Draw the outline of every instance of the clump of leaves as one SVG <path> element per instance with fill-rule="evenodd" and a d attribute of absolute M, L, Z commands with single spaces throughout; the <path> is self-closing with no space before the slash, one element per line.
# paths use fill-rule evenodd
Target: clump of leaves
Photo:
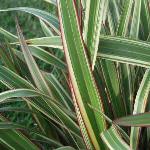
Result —
<path fill-rule="evenodd" d="M 0 103 L 15 102 L 18 98 L 26 103 L 25 111 L 31 114 L 34 124 L 32 128 L 27 127 L 12 120 L 7 119 L 1 116 L 0 128 L 3 133 L 0 139 L 2 144 L 11 149 L 37 149 L 41 148 L 62 149 L 108 149 L 139 149 L 146 149 L 149 145 L 149 137 L 150 133 L 148 128 L 142 128 L 150 125 L 149 103 L 150 79 L 150 53 L 149 34 L 150 28 L 149 23 L 150 19 L 149 8 L 149 0 L 136 0 L 138 1 L 129 0 L 125 1 L 111 0 L 87 1 L 81 0 L 66 0 L 51 1 L 46 1 L 58 9 L 58 17 L 47 12 L 33 8 L 24 7 L 14 8 L 9 8 L 1 11 L 21 11 L 36 16 L 40 21 L 45 37 L 29 39 L 25 39 L 17 19 L 16 22 L 17 36 L 0 27 L 0 33 L 4 35 L 9 41 L 10 50 L 4 47 L 0 49 L 1 58 L 3 63 L 0 67 L 0 80 L 9 90 L 0 93 Z M 49 69 L 42 68 L 38 66 L 37 60 L 42 61 Z M 23 111 L 25 110 L 17 108 L 13 111 Z M 6 112 L 13 108 L 5 109 Z"/>

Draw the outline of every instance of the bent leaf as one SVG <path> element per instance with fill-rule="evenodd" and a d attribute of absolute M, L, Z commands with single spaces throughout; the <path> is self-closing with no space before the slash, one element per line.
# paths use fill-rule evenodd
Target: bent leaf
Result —
<path fill-rule="evenodd" d="M 15 11 L 20 11 L 28 13 L 33 15 L 41 19 L 46 22 L 50 25 L 50 28 L 51 26 L 58 35 L 59 33 L 59 26 L 58 19 L 53 15 L 49 13 L 48 12 L 33 8 L 25 7 L 17 7 L 15 8 L 9 8 L 1 10 L 0 11 L 0 12 Z"/>

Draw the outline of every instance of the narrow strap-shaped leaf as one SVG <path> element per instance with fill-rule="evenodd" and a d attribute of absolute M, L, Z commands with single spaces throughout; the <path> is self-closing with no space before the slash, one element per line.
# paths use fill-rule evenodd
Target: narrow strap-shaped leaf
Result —
<path fill-rule="evenodd" d="M 51 37 L 45 37 L 30 39 L 26 40 L 26 42 L 28 45 L 37 46 L 46 47 L 57 48 L 62 49 L 62 45 L 61 40 L 59 36 L 53 36 Z M 13 44 L 19 44 L 19 42 L 14 42 L 16 43 L 10 43 Z"/>
<path fill-rule="evenodd" d="M 109 10 L 112 22 L 113 22 L 114 31 L 116 32 L 120 18 L 120 14 L 118 4 L 116 0 L 109 0 Z"/>
<path fill-rule="evenodd" d="M 76 150 L 72 147 L 68 146 L 64 146 L 64 147 L 57 148 L 56 150 Z"/>
<path fill-rule="evenodd" d="M 27 64 L 33 79 L 37 87 L 43 92 L 48 95 L 52 96 L 52 94 L 46 82 L 39 69 L 30 51 L 29 50 L 27 45 L 23 36 L 20 28 L 18 22 L 16 28 L 17 26 L 17 29 L 18 35 L 22 50 Z"/>
<path fill-rule="evenodd" d="M 140 113 L 144 112 L 147 102 L 148 95 L 150 88 L 149 84 L 150 84 L 149 80 L 150 78 L 147 76 L 150 76 L 149 71 L 149 69 L 145 74 L 142 81 L 139 89 L 135 100 L 133 114 Z M 134 1 L 134 7 L 132 20 L 130 32 L 130 37 L 133 38 L 138 39 L 139 31 L 140 21 L 142 20 L 141 15 L 144 12 L 141 12 L 141 6 L 144 1 L 142 2 L 141 0 L 138 0 Z M 137 149 L 139 140 L 140 132 L 140 128 L 133 127 L 132 129 L 131 127 L 130 140 L 130 146 L 133 150 Z M 145 22 L 144 23 L 145 25 Z"/>
<path fill-rule="evenodd" d="M 45 1 L 56 6 L 57 6 L 57 4 L 56 0 L 43 0 Z"/>
<path fill-rule="evenodd" d="M 19 129 L 28 130 L 25 126 L 12 122 L 6 121 L 4 122 L 0 122 L 0 130 L 7 130 L 10 129 L 8 130 Z"/>
<path fill-rule="evenodd" d="M 123 96 L 122 96 L 125 106 L 127 114 L 131 113 L 131 107 L 130 103 L 133 96 L 132 97 L 132 92 L 131 83 L 132 83 L 131 79 L 130 66 L 127 64 L 119 64 L 118 69 L 119 67 L 120 84 L 121 91 Z M 118 28 L 117 35 L 120 36 L 125 37 L 128 31 L 129 21 L 131 16 L 131 12 L 132 8 L 133 0 L 128 0 L 124 1 L 124 6 L 120 20 Z"/>
<path fill-rule="evenodd" d="M 132 20 L 130 32 L 130 37 L 133 38 L 137 39 L 138 37 L 139 31 L 140 21 L 141 7 L 141 0 L 136 0 L 134 6 L 134 8 Z"/>
<path fill-rule="evenodd" d="M 40 19 L 40 23 L 43 31 L 46 37 L 47 36 L 48 37 L 53 36 L 53 34 L 49 27 L 48 26 L 44 21 Z"/>
<path fill-rule="evenodd" d="M 6 130 L 1 130 L 0 139 L 0 143 L 5 145 L 7 149 L 12 150 L 21 150 L 19 149 L 25 150 L 29 150 L 27 149 L 34 150 L 39 150 L 39 148 L 28 139 L 23 135 L 19 132 L 18 131 L 10 130 L 4 131 Z"/>
<path fill-rule="evenodd" d="M 8 111 L 12 112 L 10 111 L 14 112 L 12 111 L 18 112 L 31 113 L 35 113 L 29 109 L 21 107 L 2 107 L 1 109 L 0 107 L 0 112 L 10 112 Z M 6 103 L 11 102 L 12 99 L 8 101 L 6 99 Z M 3 100 L 2 104 L 4 102 Z M 15 102 L 16 102 L 16 101 L 15 100 Z"/>
<path fill-rule="evenodd" d="M 74 106 L 75 110 L 79 125 L 83 139 L 85 143 L 87 149 L 93 149 L 93 144 L 92 146 L 91 141 L 88 135 L 84 121 L 82 116 L 78 105 L 76 99 L 76 97 L 75 97 L 72 85 L 70 85 L 73 99 L 74 103 Z"/>
<path fill-rule="evenodd" d="M 112 17 L 112 15 L 109 8 L 108 9 L 108 15 L 107 13 L 108 17 L 108 22 L 109 26 L 110 34 L 114 36 L 115 34 L 115 27 Z"/>
<path fill-rule="evenodd" d="M 57 93 L 58 97 L 58 100 L 59 98 L 66 107 L 66 109 L 67 107 L 70 111 L 72 107 L 73 108 L 72 100 L 70 96 L 66 91 L 64 88 L 53 74 L 46 74 L 45 76 L 48 81 L 50 82 L 51 86 L 53 86 Z"/>
<path fill-rule="evenodd" d="M 18 37 L 15 35 L 14 35 L 11 33 L 2 28 L 0 28 L 0 34 L 2 34 L 6 37 L 11 41 L 14 42 L 18 41 Z"/>
<path fill-rule="evenodd" d="M 120 97 L 121 93 L 119 85 L 119 81 L 117 73 L 117 70 L 115 64 L 113 62 L 106 60 L 108 61 L 103 60 L 101 61 L 102 69 L 102 70 L 108 93 L 107 93 L 109 96 L 111 103 L 113 109 L 112 109 L 114 117 L 124 116 L 126 113 L 126 109 L 123 101 L 121 95 Z"/>
<path fill-rule="evenodd" d="M 143 113 L 145 110 L 148 99 L 148 95 L 150 91 L 150 69 L 147 69 L 147 70 L 144 75 L 138 91 L 136 97 L 135 101 L 134 106 L 133 114 Z M 136 127 L 132 127 L 131 129 L 130 140 L 130 144 L 132 149 L 135 150 L 137 148 L 139 139 L 140 129 L 141 128 Z"/>
<path fill-rule="evenodd" d="M 99 57 L 111 60 L 125 63 L 130 64 L 136 65 L 138 66 L 142 66 L 148 68 L 150 67 L 150 44 L 147 42 L 133 40 L 119 37 L 101 36 L 100 38 L 101 44 L 98 56 Z"/>
<path fill-rule="evenodd" d="M 41 48 L 33 46 L 29 46 L 29 50 L 31 51 L 32 55 L 36 57 L 41 60 L 42 60 L 47 63 L 57 67 L 65 71 L 66 69 L 66 64 L 60 59 L 54 55 Z"/>
<path fill-rule="evenodd" d="M 1 60 L 5 65 L 5 66 L 9 68 L 13 71 L 16 72 L 16 70 L 15 65 L 14 65 L 12 60 L 9 54 L 8 53 L 8 46 L 7 48 L 4 46 L 0 46 L 0 56 Z"/>
<path fill-rule="evenodd" d="M 104 3 L 105 5 L 105 0 L 97 0 L 93 1 L 91 0 L 87 0 L 86 5 L 85 15 L 84 26 L 83 37 L 88 49 L 88 53 L 89 53 L 92 65 L 92 69 L 94 69 L 94 67 L 97 55 L 98 47 L 99 43 L 99 39 L 101 28 L 102 21 L 103 17 L 103 11 L 105 10 Z"/>
<path fill-rule="evenodd" d="M 78 24 L 78 20 L 76 11 L 74 3 L 72 0 L 67 1 L 63 0 L 58 0 L 58 6 L 60 22 L 62 36 L 65 53 L 71 81 L 76 99 L 88 133 L 91 140 L 95 148 L 99 149 L 100 147 L 104 149 L 104 147 L 101 140 L 99 140 L 99 133 L 101 133 L 105 128 L 105 123 L 104 118 L 100 116 L 95 112 L 91 111 L 87 104 L 88 103 L 89 103 L 93 106 L 103 111 L 102 104 L 96 87 L 94 81 L 88 62 L 81 36 L 80 31 Z"/>
<path fill-rule="evenodd" d="M 109 100 L 108 94 L 105 88 L 105 91 L 104 88 L 105 86 L 106 88 L 106 84 L 103 76 L 101 64 L 101 60 L 100 59 L 96 59 L 98 60 L 96 63 L 95 68 L 93 74 L 94 72 L 94 75 L 99 91 L 104 91 L 103 92 L 101 92 L 101 97 L 103 100 L 104 113 L 108 116 L 108 117 L 113 118 L 113 114 L 111 108 L 111 106 Z"/>
<path fill-rule="evenodd" d="M 149 34 L 150 28 L 150 15 L 149 11 L 148 0 L 142 0 L 141 4 L 142 2 L 141 7 L 141 22 L 143 26 L 144 34 L 144 40 L 147 40 Z"/>
<path fill-rule="evenodd" d="M 5 67 L 1 66 L 0 67 L 0 81 L 4 81 L 11 85 L 12 87 L 19 88 L 25 88 L 34 89 L 34 86 L 30 83 L 15 73 L 9 69 Z M 7 77 L 6 75 L 7 73 Z"/>
<path fill-rule="evenodd" d="M 121 15 L 121 17 L 118 28 L 117 35 L 120 36 L 125 36 L 127 32 L 128 28 L 129 21 L 131 14 L 132 7 L 133 1 L 134 0 L 127 0 L 124 2 L 124 6 L 123 11 Z"/>
<path fill-rule="evenodd" d="M 108 12 L 109 8 L 108 10 L 109 4 L 109 0 L 105 0 L 104 4 L 103 17 L 102 22 L 104 25 L 107 17 Z"/>
<path fill-rule="evenodd" d="M 3 92 L 0 93 L 0 102 L 2 102 L 7 99 L 17 97 L 34 97 L 39 95 L 39 93 L 37 91 L 28 89 L 16 89 L 14 90 L 10 90 Z"/>
<path fill-rule="evenodd" d="M 64 146 L 59 142 L 55 140 L 44 135 L 38 133 L 32 132 L 33 135 L 35 135 L 35 137 L 32 137 L 32 140 L 39 142 L 39 141 L 43 141 L 43 143 L 46 143 L 53 147 L 54 146 L 56 148 Z"/>
<path fill-rule="evenodd" d="M 139 37 L 139 32 L 141 17 L 141 0 L 138 0 L 134 1 L 134 6 L 132 19 L 130 32 L 129 36 L 133 39 L 138 39 Z M 133 81 L 135 77 L 134 76 L 134 72 L 135 68 L 136 67 L 132 66 L 127 65 L 126 70 L 127 70 L 126 73 L 128 80 L 129 81 L 127 85 L 128 85 L 128 89 L 130 89 L 126 91 L 128 92 L 123 92 L 126 94 L 126 98 L 128 95 L 130 103 L 134 102 L 133 101 L 133 98 L 134 92 L 133 92 L 135 87 L 134 85 L 134 81 Z M 124 81 L 126 82 L 125 79 Z"/>
<path fill-rule="evenodd" d="M 15 11 L 20 11 L 28 13 L 33 15 L 41 19 L 46 22 L 51 26 L 49 27 L 52 27 L 57 34 L 61 34 L 59 32 L 59 26 L 58 19 L 53 15 L 49 13 L 48 12 L 33 8 L 25 7 L 19 7 L 15 8 L 9 8 L 1 10 L 0 11 L 0 12 Z"/>
<path fill-rule="evenodd" d="M 101 134 L 101 137 L 106 144 L 110 150 L 129 150 L 130 148 L 123 140 L 118 132 L 114 126 L 112 126 L 112 127 L 105 131 Z"/>
<path fill-rule="evenodd" d="M 83 25 L 82 22 L 83 22 L 82 18 L 83 20 L 82 14 L 83 16 L 82 11 L 82 7 L 81 0 L 78 0 L 74 1 L 76 8 L 76 9 L 78 16 L 79 25 L 81 29 L 82 32 Z"/>
<path fill-rule="evenodd" d="M 48 64 L 50 64 L 56 67 L 65 71 L 66 71 L 66 64 L 61 60 L 55 56 L 43 49 L 38 47 L 33 46 L 29 46 L 29 50 L 30 50 L 32 55 Z M 14 49 L 15 54 L 22 60 L 25 61 L 23 55 L 23 53 L 19 51 Z"/>
<path fill-rule="evenodd" d="M 126 110 L 126 114 L 130 114 L 132 109 L 132 107 L 131 103 L 133 100 L 133 85 L 132 87 L 133 82 L 131 76 L 131 67 L 133 68 L 133 66 L 128 65 L 130 64 L 119 64 L 119 65 L 118 69 L 120 74 L 119 73 L 120 77 L 120 84 L 122 95 L 123 100 L 125 105 Z"/>
<path fill-rule="evenodd" d="M 146 113 L 142 113 L 134 115 L 130 115 L 125 117 L 119 118 L 113 121 L 114 124 L 117 124 L 121 126 L 125 126 L 138 127 L 150 127 L 150 113 L 148 112 L 144 112 Z"/>

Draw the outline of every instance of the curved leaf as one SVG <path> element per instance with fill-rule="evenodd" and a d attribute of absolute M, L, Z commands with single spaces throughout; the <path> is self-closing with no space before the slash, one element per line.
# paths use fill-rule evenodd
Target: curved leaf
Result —
<path fill-rule="evenodd" d="M 24 89 L 17 89 L 13 90 L 10 90 L 3 92 L 0 93 L 0 102 L 2 102 L 7 99 L 17 97 L 35 97 L 39 95 L 39 93 L 38 92 L 34 90 Z"/>
<path fill-rule="evenodd" d="M 10 8 L 4 9 L 2 10 L 1 8 L 0 12 L 15 11 L 20 11 L 28 13 L 34 15 L 39 18 L 46 22 L 50 25 L 50 28 L 51 26 L 58 35 L 59 33 L 59 26 L 58 19 L 53 15 L 49 13 L 48 12 L 33 8 L 25 7 L 18 7 L 14 8 Z"/>

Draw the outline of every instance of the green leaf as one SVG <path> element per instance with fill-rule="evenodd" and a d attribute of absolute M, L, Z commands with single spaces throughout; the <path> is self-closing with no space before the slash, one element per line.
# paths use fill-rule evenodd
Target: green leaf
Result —
<path fill-rule="evenodd" d="M 54 5 L 57 6 L 57 4 L 56 0 L 44 0 L 44 1 Z"/>
<path fill-rule="evenodd" d="M 129 18 L 130 20 L 131 12 L 132 8 L 133 0 L 127 0 L 124 2 L 124 6 L 123 10 L 119 24 L 117 34 L 119 36 L 124 36 L 125 37 L 128 30 Z"/>
<path fill-rule="evenodd" d="M 98 48 L 99 43 L 99 39 L 101 28 L 102 21 L 103 17 L 103 12 L 105 8 L 104 6 L 105 2 L 105 0 L 97 0 L 93 2 L 92 0 L 88 0 L 86 3 L 85 17 L 84 22 L 84 26 L 83 37 L 88 49 L 88 52 L 91 58 L 92 69 L 94 69 L 94 67 L 96 59 Z"/>
<path fill-rule="evenodd" d="M 93 73 L 97 84 L 98 88 L 101 93 L 101 99 L 103 99 L 103 102 L 104 112 L 108 117 L 113 118 L 113 113 L 112 115 L 111 107 L 109 102 L 108 91 L 106 89 L 106 85 L 104 79 L 103 72 L 102 74 L 101 60 L 98 60 L 96 63 L 95 68 Z M 104 89 L 105 86 L 105 91 Z"/>
<path fill-rule="evenodd" d="M 123 97 L 125 105 L 126 105 L 127 113 L 127 114 L 131 113 L 131 107 L 132 109 L 131 103 L 133 100 L 133 84 L 131 70 L 134 67 L 127 64 L 119 64 L 119 73 L 122 92 Z M 120 21 L 120 22 L 117 35 L 125 37 L 127 35 L 131 16 L 132 10 L 133 0 L 126 0 L 128 1 L 124 1 L 124 7 Z M 131 28 L 129 36 L 135 39 L 139 38 L 138 37 L 139 30 L 140 14 L 140 7 L 141 5 L 138 6 L 138 3 L 142 3 L 138 1 L 135 1 L 135 5 L 134 9 L 133 14 L 131 25 Z"/>
<path fill-rule="evenodd" d="M 109 8 L 108 9 L 108 15 L 107 13 L 108 17 L 108 22 L 110 33 L 110 34 L 114 36 L 115 34 L 115 24 L 114 24 L 112 16 Z"/>
<path fill-rule="evenodd" d="M 23 36 L 20 28 L 18 22 L 17 23 L 17 29 L 19 40 L 24 56 L 29 69 L 33 79 L 36 85 L 39 89 L 40 90 L 46 94 L 52 96 L 52 94 L 46 82 L 39 69 L 30 51 L 29 50 L 27 45 Z"/>
<path fill-rule="evenodd" d="M 66 64 L 61 60 L 54 55 L 41 48 L 33 46 L 29 46 L 29 49 L 32 55 L 48 64 L 50 64 L 56 67 L 65 71 L 66 71 Z M 23 56 L 22 52 L 19 51 L 14 49 L 15 53 L 20 59 L 25 61 Z"/>
<path fill-rule="evenodd" d="M 65 147 L 61 147 L 54 150 L 76 150 L 72 147 L 68 146 L 63 146 Z"/>
<path fill-rule="evenodd" d="M 5 66 L 9 68 L 13 71 L 16 72 L 16 69 L 14 63 L 13 65 L 13 61 L 10 56 L 8 52 L 8 48 L 9 50 L 8 46 L 1 46 L 0 49 L 0 56 L 1 60 L 5 65 Z"/>
<path fill-rule="evenodd" d="M 18 124 L 11 122 L 5 121 L 7 122 L 0 122 L 0 130 L 9 130 L 12 129 L 10 130 L 17 129 L 27 129 L 25 127 L 19 124 Z"/>
<path fill-rule="evenodd" d="M 10 90 L 3 92 L 0 93 L 0 102 L 2 102 L 7 99 L 17 97 L 34 97 L 39 95 L 39 93 L 38 92 L 34 90 L 24 89 L 16 89 L 14 90 Z"/>
<path fill-rule="evenodd" d="M 19 107 L 2 107 L 1 109 L 0 107 L 0 112 L 18 112 L 31 113 L 35 113 L 29 109 L 22 107 L 23 108 Z M 5 100 L 5 104 L 6 103 L 9 103 L 14 101 L 15 102 L 17 101 L 10 99 L 9 101 Z M 4 101 L 2 102 L 3 104 L 4 102 Z"/>
<path fill-rule="evenodd" d="M 144 40 L 147 40 L 149 34 L 150 28 L 150 16 L 148 4 L 148 0 L 142 0 L 141 4 L 142 2 L 141 7 L 141 21 L 143 28 L 142 28 L 144 31 Z"/>
<path fill-rule="evenodd" d="M 105 131 L 101 134 L 101 137 L 110 150 L 129 150 L 130 148 L 122 139 L 120 135 L 114 126 L 112 126 L 112 127 Z"/>
<path fill-rule="evenodd" d="M 25 88 L 34 89 L 34 86 L 30 83 L 15 73 L 9 69 L 5 67 L 1 66 L 0 67 L 0 81 L 6 83 L 8 85 L 9 89 L 10 87 L 12 88 L 16 87 L 14 88 Z M 7 77 L 6 75 L 7 73 Z"/>
<path fill-rule="evenodd" d="M 148 100 L 148 96 L 150 91 L 150 69 L 147 69 L 147 70 L 144 75 L 138 91 L 135 99 L 133 114 L 136 114 L 145 112 L 146 105 Z M 130 144 L 132 149 L 136 149 L 138 145 L 139 138 L 140 136 L 139 137 L 140 132 L 140 128 L 136 128 L 132 127 L 131 129 L 130 140 Z"/>
<path fill-rule="evenodd" d="M 125 117 L 119 118 L 113 121 L 114 124 L 117 124 L 121 126 L 125 126 L 138 127 L 150 127 L 150 113 L 148 112 L 144 113 L 142 113 L 134 115 L 127 116 Z"/>
<path fill-rule="evenodd" d="M 97 88 L 94 82 L 93 76 L 91 72 L 90 66 L 89 66 L 87 57 L 85 53 L 85 49 L 82 40 L 79 28 L 76 9 L 73 1 L 69 0 L 70 1 L 65 1 L 59 0 L 58 3 L 59 16 L 60 20 L 61 30 L 64 48 L 68 67 L 72 86 L 73 90 L 73 93 L 78 107 L 81 114 L 86 127 L 86 129 L 89 135 L 88 135 L 92 143 L 96 149 L 103 148 L 104 148 L 104 145 L 103 145 L 101 140 L 99 140 L 99 133 L 101 133 L 105 128 L 105 122 L 104 118 L 95 112 L 91 111 L 87 104 L 88 103 L 97 108 L 103 111 L 102 104 L 98 93 Z M 92 145 L 88 148 L 90 149 Z"/>
<path fill-rule="evenodd" d="M 98 57 L 102 57 L 101 58 L 110 60 L 124 63 L 131 64 L 148 68 L 150 67 L 150 44 L 147 42 L 133 40 L 119 37 L 101 36 L 100 39 L 101 44 L 99 52 Z"/>
<path fill-rule="evenodd" d="M 141 7 L 141 0 L 136 0 L 134 6 L 134 8 L 132 20 L 130 32 L 130 37 L 137 39 L 138 37 L 139 31 L 140 21 Z"/>
<path fill-rule="evenodd" d="M 49 146 L 56 147 L 57 148 L 58 147 L 62 147 L 63 145 L 59 142 L 54 139 L 52 139 L 48 137 L 38 133 L 33 132 L 32 134 L 36 137 L 34 137 L 31 139 L 37 142 L 49 144 Z"/>
<path fill-rule="evenodd" d="M 0 27 L 0 34 L 2 34 L 6 37 L 12 42 L 14 42 L 18 41 L 18 37 L 11 33 Z"/>
<path fill-rule="evenodd" d="M 58 95 L 58 100 L 59 98 L 66 107 L 66 109 L 67 107 L 70 111 L 72 107 L 73 108 L 72 100 L 70 96 L 61 84 L 53 74 L 45 74 L 45 77 L 46 79 L 56 91 L 59 96 Z"/>
<path fill-rule="evenodd" d="M 101 61 L 102 69 L 102 70 L 104 78 L 106 85 L 107 93 L 109 96 L 110 101 L 112 106 L 112 109 L 114 117 L 124 116 L 126 113 L 126 108 L 124 104 L 123 100 L 121 96 L 120 86 L 119 84 L 119 80 L 117 72 L 117 68 L 116 68 L 115 64 L 110 61 L 106 60 L 108 61 L 103 60 Z"/>
<path fill-rule="evenodd" d="M 26 42 L 28 45 L 35 46 L 47 47 L 56 48 L 62 49 L 62 47 L 61 38 L 58 36 L 53 36 L 51 37 L 45 37 L 30 39 L 26 40 Z M 10 43 L 13 44 L 19 44 L 19 42 L 14 42 L 16 43 Z"/>
<path fill-rule="evenodd" d="M 46 23 L 40 19 L 40 23 L 43 31 L 44 33 L 47 37 L 53 36 L 53 33 L 52 32 Z"/>

